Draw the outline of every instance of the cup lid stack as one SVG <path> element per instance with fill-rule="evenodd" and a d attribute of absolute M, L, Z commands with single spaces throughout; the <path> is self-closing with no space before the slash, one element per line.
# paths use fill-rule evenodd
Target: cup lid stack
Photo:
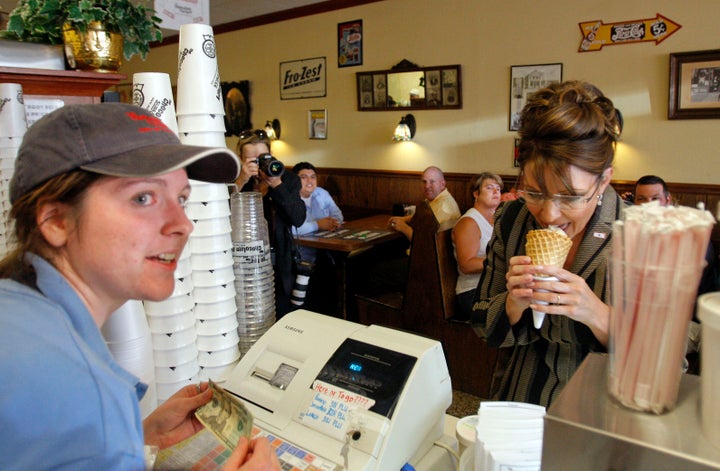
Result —
<path fill-rule="evenodd" d="M 0 83 L 0 259 L 11 250 L 10 238 L 13 231 L 11 222 L 8 217 L 10 208 L 9 189 L 10 181 L 14 172 L 15 162 L 20 144 L 27 128 L 27 121 L 23 93 L 21 85 L 16 83 Z"/>

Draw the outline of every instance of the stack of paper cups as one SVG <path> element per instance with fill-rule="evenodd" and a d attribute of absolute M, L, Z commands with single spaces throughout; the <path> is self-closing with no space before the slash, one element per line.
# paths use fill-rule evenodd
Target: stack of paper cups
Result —
<path fill-rule="evenodd" d="M 194 229 L 189 238 L 190 255 L 194 288 L 198 356 L 200 371 L 199 376 L 201 380 L 212 380 L 219 383 L 223 383 L 240 358 L 236 302 L 233 265 L 229 197 L 227 185 L 191 181 L 192 191 L 185 211 L 194 225 Z"/>
<path fill-rule="evenodd" d="M 703 433 L 707 440 L 720 449 L 720 401 L 718 401 L 718 395 L 720 391 L 720 292 L 712 292 L 701 295 L 697 300 L 698 317 L 702 324 L 701 374 L 700 379 L 701 386 L 700 397 L 700 414 Z"/>
<path fill-rule="evenodd" d="M 174 291 L 168 299 L 158 302 L 144 301 L 145 311 L 152 336 L 152 352 L 155 362 L 155 372 L 158 400 L 162 402 L 184 386 L 197 382 L 198 369 L 196 337 L 193 289 L 190 261 L 190 252 L 186 247 L 178 262 L 175 272 L 175 284 Z"/>
<path fill-rule="evenodd" d="M 167 73 L 147 72 L 145 73 L 135 73 L 133 76 L 133 89 L 132 100 L 133 104 L 142 107 L 150 112 L 164 123 L 170 129 L 178 135 L 178 127 L 175 112 L 175 105 L 173 97 L 169 75 Z"/>
<path fill-rule="evenodd" d="M 102 327 L 102 332 L 109 350 L 118 364 L 148 385 L 148 389 L 140 403 L 140 409 L 143 418 L 147 417 L 157 406 L 157 398 L 151 336 L 141 301 L 132 300 L 127 302 L 112 314 Z"/>
<path fill-rule="evenodd" d="M 177 115 L 179 136 L 183 144 L 207 146 L 226 146 L 225 137 L 224 107 L 213 31 L 211 26 L 203 24 L 187 24 L 181 26 L 179 36 Z"/>
<path fill-rule="evenodd" d="M 9 183 L 12 177 L 18 150 L 24 134 L 27 128 L 27 122 L 23 94 L 21 85 L 16 83 L 0 83 L 0 223 L 0 259 L 11 249 L 9 239 L 13 230 L 8 217 L 10 208 L 9 191 Z"/>

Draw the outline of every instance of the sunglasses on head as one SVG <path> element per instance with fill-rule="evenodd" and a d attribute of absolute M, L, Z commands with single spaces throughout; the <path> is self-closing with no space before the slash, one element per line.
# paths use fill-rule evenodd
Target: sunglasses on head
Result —
<path fill-rule="evenodd" d="M 243 140 L 255 136 L 261 139 L 266 140 L 268 139 L 267 133 L 263 130 L 259 129 L 251 130 L 253 129 L 249 129 L 241 132 L 238 139 Z"/>

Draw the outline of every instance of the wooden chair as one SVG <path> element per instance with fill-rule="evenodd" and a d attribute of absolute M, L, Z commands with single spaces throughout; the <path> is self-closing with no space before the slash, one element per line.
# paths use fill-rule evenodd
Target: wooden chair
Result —
<path fill-rule="evenodd" d="M 455 310 L 455 286 L 457 278 L 457 267 L 452 248 L 451 233 L 455 221 L 439 224 L 427 203 L 417 204 L 416 213 L 412 220 L 413 236 L 406 287 L 403 293 L 387 293 L 376 297 L 356 296 L 359 320 L 363 325 L 378 324 L 400 329 L 426 336 L 442 342 L 454 388 L 485 398 L 490 397 L 498 349 L 489 348 L 486 342 L 477 336 L 468 322 L 452 322 Z"/>

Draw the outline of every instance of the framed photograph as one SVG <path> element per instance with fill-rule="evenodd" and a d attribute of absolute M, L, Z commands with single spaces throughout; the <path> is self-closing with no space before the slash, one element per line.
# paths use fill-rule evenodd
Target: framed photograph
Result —
<path fill-rule="evenodd" d="M 562 63 L 552 63 L 548 64 L 539 64 L 531 65 L 511 66 L 509 131 L 515 131 L 519 130 L 520 114 L 527 101 L 527 97 L 534 92 L 552 83 L 562 81 Z"/>
<path fill-rule="evenodd" d="M 308 110 L 308 133 L 309 139 L 327 139 L 327 110 L 325 109 Z"/>
<path fill-rule="evenodd" d="M 363 43 L 362 20 L 355 20 L 338 24 L 338 67 L 347 67 L 351 66 L 362 65 L 363 61 Z"/>
<path fill-rule="evenodd" d="M 708 50 L 694 52 L 674 53 L 670 54 L 670 69 L 668 119 L 705 119 L 720 118 L 720 50 Z"/>

